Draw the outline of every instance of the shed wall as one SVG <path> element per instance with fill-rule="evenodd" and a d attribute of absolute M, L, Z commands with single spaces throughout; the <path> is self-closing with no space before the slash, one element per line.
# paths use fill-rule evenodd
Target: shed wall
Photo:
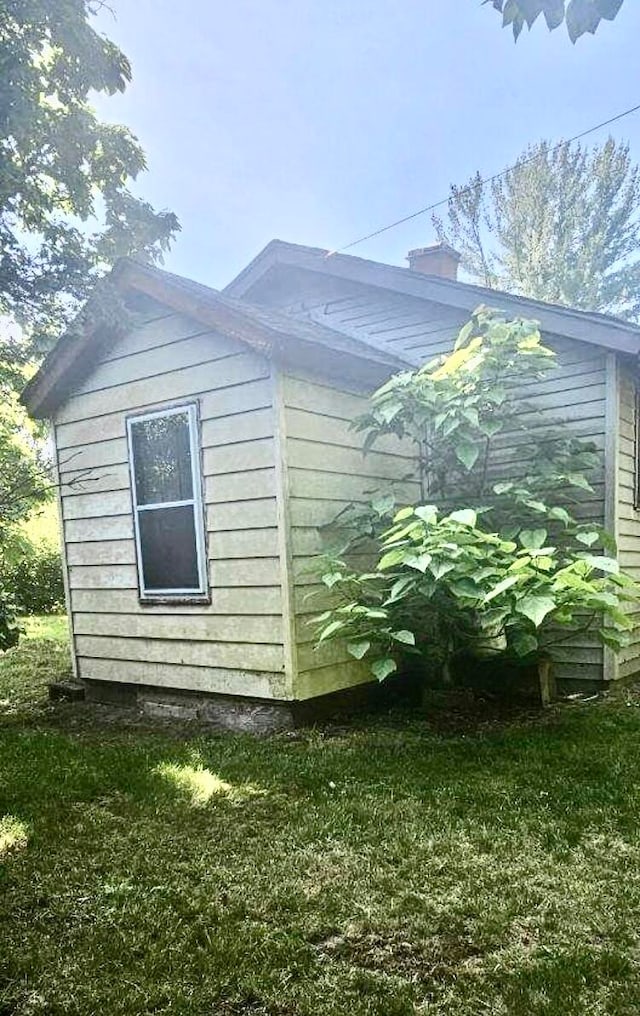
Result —
<path fill-rule="evenodd" d="M 313 568 L 314 556 L 324 548 L 319 528 L 332 521 L 340 510 L 351 502 L 366 502 L 374 489 L 387 489 L 392 480 L 399 497 L 411 501 L 419 496 L 418 484 L 398 481 L 416 468 L 409 448 L 391 436 L 377 443 L 375 451 L 363 456 L 362 437 L 350 430 L 350 421 L 366 408 L 366 395 L 361 392 L 339 388 L 300 376 L 287 376 L 282 379 L 282 392 L 288 489 L 294 635 L 297 664 L 294 692 L 296 699 L 306 699 L 353 686 L 372 680 L 369 665 L 350 656 L 342 642 L 334 642 L 315 650 L 314 645 L 317 634 L 309 620 L 324 609 L 327 595 Z"/>
<path fill-rule="evenodd" d="M 61 480 L 61 504 L 68 566 L 70 609 L 79 677 L 280 699 L 288 695 L 284 672 L 281 572 L 275 468 L 273 388 L 269 363 L 243 346 L 175 313 L 164 313 L 143 323 L 109 351 L 57 412 L 54 425 Z M 209 579 L 212 601 L 210 605 L 139 604 L 125 422 L 128 413 L 194 400 L 199 403 Z"/>
<path fill-rule="evenodd" d="M 631 366 L 620 362 L 618 366 L 618 397 L 617 486 L 617 519 L 618 555 L 621 568 L 640 583 L 640 515 L 635 502 L 636 466 L 636 423 L 635 419 L 636 373 Z M 619 655 L 617 662 L 617 676 L 624 678 L 633 676 L 640 671 L 640 607 L 636 603 L 631 611 L 636 625 L 630 636 L 630 643 Z"/>
<path fill-rule="evenodd" d="M 246 298 L 323 324 L 407 358 L 418 364 L 450 350 L 460 327 L 469 319 L 465 312 L 430 301 L 299 269 L 280 269 L 259 282 L 247 293 Z M 593 442 L 604 459 L 593 478 L 594 494 L 581 494 L 573 509 L 579 517 L 603 525 L 605 516 L 604 460 L 607 405 L 607 354 L 601 347 L 553 335 L 545 335 L 544 341 L 557 352 L 557 367 L 546 380 L 521 388 L 523 407 L 521 422 L 526 430 L 504 441 L 504 458 L 498 458 L 497 469 L 511 457 L 525 461 L 528 434 L 554 423 L 569 427 L 575 435 Z M 325 435 L 319 443 L 337 440 L 335 461 L 341 463 L 338 482 L 328 483 L 328 465 L 315 474 L 308 464 L 294 482 L 293 519 L 305 510 L 307 525 L 315 516 L 326 522 L 329 499 L 336 497 L 335 509 L 361 490 L 360 480 L 349 469 L 354 460 L 344 451 L 355 438 L 348 434 L 346 421 L 358 412 L 363 402 L 346 393 L 329 396 L 326 391 L 311 398 L 308 390 L 293 380 L 289 384 L 288 407 L 292 435 L 303 425 Z M 603 652 L 594 635 L 587 632 L 554 647 L 557 677 L 566 680 L 603 680 Z M 311 538 L 298 534 L 296 540 Z M 294 469 L 296 452 L 292 447 Z"/>

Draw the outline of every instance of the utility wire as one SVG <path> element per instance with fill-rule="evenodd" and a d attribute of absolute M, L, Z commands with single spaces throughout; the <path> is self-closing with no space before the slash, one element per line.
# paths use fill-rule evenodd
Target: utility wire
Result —
<path fill-rule="evenodd" d="M 326 257 L 348 250 L 368 240 L 378 236 L 396 227 L 447 204 L 451 200 L 449 196 L 399 219 L 341 247 L 327 253 Z M 581 139 L 640 110 L 640 103 L 564 141 L 559 142 L 552 150 L 554 153 L 563 147 Z M 523 166 L 535 160 L 540 156 L 534 155 L 511 166 L 489 177 L 480 180 L 480 186 L 492 183 L 509 173 L 516 165 Z M 477 181 L 465 187 L 456 192 L 460 195 L 467 194 L 477 186 Z"/>

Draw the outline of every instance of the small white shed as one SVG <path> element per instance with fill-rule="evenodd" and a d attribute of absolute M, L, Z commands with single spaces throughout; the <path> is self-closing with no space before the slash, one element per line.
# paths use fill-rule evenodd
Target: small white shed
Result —
<path fill-rule="evenodd" d="M 456 332 L 480 303 L 491 304 L 510 316 L 536 318 L 560 365 L 552 375 L 525 392 L 531 428 L 559 419 L 601 451 L 601 467 L 577 511 L 615 535 L 623 568 L 640 579 L 640 406 L 637 363 L 640 329 L 629 322 L 484 289 L 457 281 L 457 254 L 442 245 L 410 252 L 408 269 L 274 241 L 221 293 L 160 270 L 126 260 L 113 272 L 112 281 L 131 316 L 127 328 L 102 326 L 62 337 L 22 396 L 32 416 L 51 419 L 58 463 L 68 605 L 76 671 L 91 698 L 130 698 L 160 712 L 169 709 L 254 727 L 290 722 L 295 712 L 371 682 L 367 663 L 353 660 L 338 642 L 316 651 L 309 616 L 322 607 L 307 596 L 316 582 L 308 567 L 321 545 L 317 527 L 330 521 L 344 505 L 411 473 L 414 464 L 405 447 L 390 437 L 363 457 L 360 437 L 348 426 L 374 388 L 397 370 L 422 363 L 451 348 Z M 617 658 L 588 632 L 576 635 L 556 652 L 556 677 L 565 687 L 589 687 L 640 673 L 640 614 L 629 647 Z M 400 499 L 418 499 L 418 485 L 406 482 L 397 489 Z"/>
<path fill-rule="evenodd" d="M 131 317 L 127 328 L 92 329 L 60 340 L 22 396 L 32 416 L 51 419 L 59 476 L 66 582 L 75 671 L 91 699 L 139 702 L 158 714 L 201 715 L 233 726 L 272 726 L 291 721 L 294 705 L 371 681 L 369 669 L 336 645 L 315 652 L 309 616 L 322 608 L 308 595 L 315 581 L 307 566 L 320 547 L 317 527 L 329 521 L 346 502 L 407 473 L 407 460 L 393 440 L 365 458 L 348 422 L 364 406 L 364 395 L 407 362 L 326 327 L 237 301 L 158 269 L 127 261 L 111 277 Z"/>

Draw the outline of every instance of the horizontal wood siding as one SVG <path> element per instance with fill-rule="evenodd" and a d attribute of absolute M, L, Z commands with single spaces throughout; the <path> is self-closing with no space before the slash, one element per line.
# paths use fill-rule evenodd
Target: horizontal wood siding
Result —
<path fill-rule="evenodd" d="M 640 583 L 640 514 L 635 505 L 636 468 L 635 401 L 636 380 L 633 368 L 620 363 L 618 372 L 619 380 L 618 450 L 618 496 L 617 500 L 618 554 L 621 568 Z M 630 644 L 618 655 L 617 676 L 621 678 L 629 677 L 640 672 L 640 603 L 628 607 L 634 618 L 635 626 L 630 636 Z"/>
<path fill-rule="evenodd" d="M 280 268 L 276 285 L 272 278 L 257 282 L 247 295 L 247 299 L 285 310 L 301 318 L 312 320 L 395 353 L 418 365 L 450 350 L 460 328 L 468 319 L 467 313 L 438 303 L 301 269 Z M 318 388 L 312 401 L 306 383 L 292 380 L 288 386 L 289 433 L 306 442 L 299 450 L 292 446 L 292 509 L 294 549 L 308 555 L 314 541 L 303 528 L 326 520 L 332 509 L 376 486 L 385 471 L 381 456 L 356 471 L 351 449 L 357 452 L 359 435 L 347 432 L 344 424 L 359 411 L 363 403 L 357 395 Z M 559 336 L 545 335 L 543 340 L 557 352 L 557 366 L 544 381 L 521 386 L 522 408 L 518 422 L 520 428 L 502 440 L 504 451 L 498 451 L 493 467 L 498 476 L 513 458 L 525 462 L 531 435 L 554 424 L 592 442 L 602 454 L 605 446 L 606 356 L 604 349 Z M 602 679 L 602 649 L 579 638 L 574 645 L 565 643 L 558 651 L 557 673 L 562 677 Z M 603 525 L 605 492 L 603 466 L 594 474 L 594 494 L 580 497 L 574 509 L 577 516 Z M 333 452 L 321 469 L 307 442 L 316 440 L 331 446 Z M 500 296 L 486 302 L 500 308 Z M 628 484 L 628 471 L 621 481 Z M 309 451 L 306 463 L 302 452 Z"/>
<path fill-rule="evenodd" d="M 309 624 L 309 616 L 323 609 L 323 588 L 318 582 L 315 557 L 322 549 L 322 539 L 318 528 L 330 522 L 345 505 L 352 501 L 365 501 L 374 489 L 387 488 L 395 481 L 400 496 L 409 501 L 418 498 L 419 485 L 401 480 L 416 469 L 410 448 L 395 438 L 384 439 L 371 453 L 363 455 L 362 437 L 350 429 L 350 421 L 367 406 L 363 395 L 300 377 L 287 376 L 283 379 L 282 394 L 284 403 L 289 499 L 290 537 L 297 665 L 294 693 L 296 698 L 305 699 L 372 680 L 368 664 L 356 661 L 347 654 L 344 644 L 336 642 L 315 650 L 316 631 Z"/>
<path fill-rule="evenodd" d="M 282 603 L 275 487 L 274 416 L 269 363 L 237 342 L 210 331 L 182 315 L 166 314 L 138 327 L 108 352 L 58 412 L 55 421 L 61 473 L 63 522 L 69 569 L 70 603 L 81 677 L 274 698 L 284 694 Z M 125 420 L 129 413 L 195 399 L 199 402 L 211 604 L 143 605 L 139 603 Z"/>

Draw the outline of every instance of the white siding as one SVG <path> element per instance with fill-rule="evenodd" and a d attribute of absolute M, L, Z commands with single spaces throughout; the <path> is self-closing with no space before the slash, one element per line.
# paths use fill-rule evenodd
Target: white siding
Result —
<path fill-rule="evenodd" d="M 382 440 L 374 452 L 364 455 L 362 449 L 363 436 L 350 429 L 351 419 L 366 408 L 366 396 L 300 377 L 285 376 L 282 386 L 286 443 L 285 457 L 288 475 L 291 565 L 297 669 L 294 690 L 295 698 L 306 699 L 372 680 L 369 665 L 350 658 L 343 643 L 332 643 L 317 650 L 313 646 L 318 633 L 309 624 L 310 618 L 322 610 L 326 596 L 313 568 L 314 557 L 322 550 L 323 544 L 318 528 L 332 521 L 343 506 L 352 501 L 367 501 L 372 490 L 383 488 L 416 470 L 410 449 L 392 437 Z M 410 501 L 418 497 L 418 484 L 405 482 L 397 484 L 398 495 Z"/>
<path fill-rule="evenodd" d="M 54 423 L 60 463 L 64 530 L 69 569 L 70 600 L 80 677 L 273 698 L 285 696 L 281 576 L 277 531 L 273 399 L 269 363 L 239 343 L 214 333 L 180 314 L 166 314 L 136 329 L 108 352 L 58 411 Z M 127 413 L 192 399 L 199 402 L 211 605 L 139 604 L 125 424 Z"/>
<path fill-rule="evenodd" d="M 634 504 L 636 447 L 635 424 L 635 394 L 636 386 L 635 373 L 632 369 L 621 364 L 619 369 L 618 442 L 618 477 L 617 517 L 619 559 L 622 569 L 640 583 L 640 513 Z M 618 657 L 617 676 L 622 678 L 634 675 L 640 671 L 640 609 L 637 604 L 631 610 L 636 626 L 631 634 L 630 645 L 624 649 Z"/>
<path fill-rule="evenodd" d="M 310 581 L 301 572 L 313 541 L 305 527 L 324 522 L 347 502 L 375 486 L 386 474 L 397 475 L 395 467 L 385 468 L 385 457 L 380 453 L 360 470 L 357 459 L 360 436 L 348 431 L 347 422 L 362 409 L 362 399 L 351 393 L 341 393 L 315 385 L 313 398 L 306 383 L 290 379 L 287 389 L 287 412 L 291 466 L 293 541 L 297 559 L 297 589 Z M 455 336 L 468 317 L 466 313 L 433 302 L 298 269 L 281 270 L 278 284 L 271 278 L 254 286 L 247 296 L 251 301 L 283 309 L 299 317 L 310 319 L 420 363 L 451 349 Z M 604 454 L 607 389 L 606 352 L 602 348 L 557 336 L 545 335 L 543 340 L 557 352 L 557 366 L 544 381 L 521 387 L 523 403 L 520 419 L 523 429 L 503 440 L 504 452 L 496 454 L 496 473 L 512 458 L 523 460 L 530 434 L 555 424 L 592 443 Z M 555 650 L 557 677 L 567 680 L 601 680 L 603 676 L 603 652 L 590 633 L 565 642 Z M 572 509 L 579 518 L 604 524 L 605 481 L 603 464 L 593 475 L 594 494 L 581 494 Z M 317 441 L 316 450 L 310 449 L 310 441 Z M 499 297 L 488 303 L 499 307 Z M 326 446 L 332 447 L 323 462 Z"/>

